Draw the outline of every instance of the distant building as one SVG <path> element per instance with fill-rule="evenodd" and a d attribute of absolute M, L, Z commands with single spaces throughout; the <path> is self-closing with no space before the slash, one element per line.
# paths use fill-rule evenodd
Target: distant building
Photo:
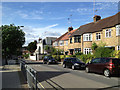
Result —
<path fill-rule="evenodd" d="M 38 43 L 37 44 L 37 49 L 35 50 L 36 58 L 38 61 L 40 59 L 40 55 L 47 54 L 47 52 L 45 50 L 45 46 L 49 46 L 52 47 L 52 42 L 56 40 L 58 38 L 54 37 L 47 37 L 44 39 L 39 39 Z"/>

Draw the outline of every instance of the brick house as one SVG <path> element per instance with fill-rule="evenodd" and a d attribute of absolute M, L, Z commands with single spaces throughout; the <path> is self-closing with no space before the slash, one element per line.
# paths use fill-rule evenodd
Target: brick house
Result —
<path fill-rule="evenodd" d="M 105 43 L 105 47 L 113 48 L 115 50 L 120 50 L 120 22 L 119 15 L 120 17 L 120 12 L 112 16 L 102 19 L 101 18 L 100 16 L 96 15 L 93 17 L 94 22 L 93 22 L 80 26 L 77 31 L 74 32 L 69 40 L 69 42 L 71 42 L 70 40 L 72 40 L 73 43 L 71 43 L 68 45 L 72 47 L 69 47 L 75 49 L 76 47 L 80 47 L 81 48 L 81 52 L 85 53 L 83 54 L 87 54 L 91 52 L 92 52 L 92 51 L 91 47 L 94 42 L 98 45 L 99 44 L 102 42 Z M 76 36 L 79 36 L 81 40 L 81 42 L 76 42 L 75 39 Z M 75 53 L 75 50 L 72 52 Z"/>
<path fill-rule="evenodd" d="M 94 42 L 98 45 L 98 44 L 103 43 L 105 43 L 105 47 L 112 48 L 115 50 L 120 50 L 120 20 L 119 15 L 120 17 L 120 12 L 118 12 L 118 13 L 112 16 L 102 19 L 101 18 L 100 16 L 96 15 L 93 17 L 93 22 L 86 24 L 81 26 L 69 35 L 69 38 L 67 38 L 67 42 L 66 42 L 65 37 L 68 33 L 68 32 L 61 36 L 60 40 L 63 40 L 64 42 L 62 45 L 63 49 L 64 47 L 64 52 L 68 52 L 68 54 L 74 54 L 78 52 L 83 52 L 85 54 L 91 53 L 92 51 L 91 47 Z M 57 48 L 60 48 L 59 44 L 58 43 Z M 66 45 L 65 43 L 66 43 L 68 44 Z M 55 46 L 54 43 L 53 46 Z"/>
<path fill-rule="evenodd" d="M 68 47 L 69 39 L 72 33 L 76 31 L 78 29 L 73 30 L 73 27 L 72 26 L 68 28 L 68 32 L 67 32 L 61 36 L 53 42 L 53 47 L 57 48 L 55 49 L 60 49 L 64 51 L 64 54 L 68 54 Z"/>

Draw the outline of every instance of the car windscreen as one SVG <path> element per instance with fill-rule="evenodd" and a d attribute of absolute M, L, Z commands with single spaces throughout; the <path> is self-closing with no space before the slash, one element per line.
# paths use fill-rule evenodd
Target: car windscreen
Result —
<path fill-rule="evenodd" d="M 115 64 L 120 65 L 120 59 L 112 59 L 112 62 Z"/>
<path fill-rule="evenodd" d="M 49 59 L 53 59 L 53 57 L 49 57 Z"/>
<path fill-rule="evenodd" d="M 77 58 L 72 58 L 70 59 L 74 62 L 81 62 L 81 60 Z"/>

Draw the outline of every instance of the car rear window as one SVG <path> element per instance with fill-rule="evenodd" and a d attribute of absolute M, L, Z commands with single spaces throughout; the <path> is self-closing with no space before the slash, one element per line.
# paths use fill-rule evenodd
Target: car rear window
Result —
<path fill-rule="evenodd" d="M 120 59 L 112 59 L 112 62 L 115 64 L 119 64 L 120 66 Z"/>
<path fill-rule="evenodd" d="M 101 58 L 101 63 L 108 63 L 110 60 L 110 58 Z"/>

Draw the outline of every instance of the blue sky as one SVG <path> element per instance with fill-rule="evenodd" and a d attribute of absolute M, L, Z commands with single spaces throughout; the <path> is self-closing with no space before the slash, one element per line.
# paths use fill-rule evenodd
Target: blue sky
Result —
<path fill-rule="evenodd" d="M 36 40 L 40 37 L 45 38 L 43 37 L 52 36 L 58 37 L 61 35 L 66 32 L 68 27 L 71 26 L 75 29 L 81 26 L 82 25 L 92 22 L 93 22 L 93 2 L 3 2 L 2 5 L 2 23 L 3 25 L 7 24 L 11 24 L 14 23 L 15 25 L 24 26 L 24 28 L 22 28 L 26 35 L 26 41 L 25 45 L 26 45 L 30 42 Z M 97 12 L 95 12 L 95 15 L 99 15 L 103 18 L 114 15 L 115 14 L 118 12 L 118 3 L 116 2 L 96 2 L 95 5 L 95 10 L 97 10 Z M 69 20 L 68 22 L 68 18 L 70 18 Z"/>

